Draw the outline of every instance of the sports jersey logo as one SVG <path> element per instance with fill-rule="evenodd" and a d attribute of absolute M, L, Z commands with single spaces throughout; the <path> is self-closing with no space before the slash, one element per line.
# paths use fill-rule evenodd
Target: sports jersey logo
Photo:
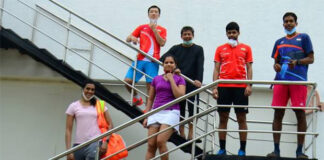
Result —
<path fill-rule="evenodd" d="M 281 41 L 280 44 L 283 44 L 284 42 L 285 41 Z"/>
<path fill-rule="evenodd" d="M 296 41 L 301 41 L 301 38 L 297 38 Z"/>
<path fill-rule="evenodd" d="M 246 49 L 244 48 L 239 48 L 243 51 L 246 51 Z"/>

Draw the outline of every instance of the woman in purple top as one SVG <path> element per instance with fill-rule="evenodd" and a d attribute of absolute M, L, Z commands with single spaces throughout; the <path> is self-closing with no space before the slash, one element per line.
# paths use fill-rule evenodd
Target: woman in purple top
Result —
<path fill-rule="evenodd" d="M 88 81 L 84 83 L 82 91 L 82 98 L 70 104 L 66 112 L 66 126 L 65 139 L 66 149 L 71 149 L 71 143 L 72 133 L 74 121 L 76 126 L 74 139 L 73 143 L 73 147 L 85 142 L 95 137 L 100 136 L 101 132 L 98 126 L 97 120 L 96 99 L 94 96 L 95 92 L 95 83 Z M 74 152 L 74 154 L 67 155 L 67 160 L 94 160 L 98 153 L 97 152 L 99 144 L 97 141 L 91 144 Z M 105 118 L 109 126 L 110 130 L 113 126 L 112 121 L 106 106 L 105 105 L 104 112 Z M 107 141 L 102 142 L 99 150 L 99 155 L 104 154 L 107 149 Z"/>
<path fill-rule="evenodd" d="M 152 82 L 150 88 L 148 101 L 146 107 L 146 111 L 150 111 L 152 108 L 154 109 L 158 108 L 167 103 L 172 101 L 177 98 L 185 94 L 185 80 L 179 75 L 172 73 L 176 67 L 176 63 L 175 59 L 171 54 L 165 57 L 163 62 L 164 74 L 155 77 Z M 180 107 L 178 103 L 169 107 L 168 108 L 150 116 L 146 119 L 144 119 L 143 126 L 148 128 L 148 136 L 154 134 L 171 126 L 179 123 L 180 113 Z M 175 130 L 171 129 L 158 135 L 152 138 L 148 139 L 148 148 L 145 160 L 148 160 L 154 157 L 157 149 L 159 149 L 160 154 L 167 152 L 167 148 L 166 143 L 167 141 Z M 167 154 L 163 156 L 162 155 L 161 160 L 168 160 L 168 154 Z M 174 128 L 178 131 L 178 126 Z"/>

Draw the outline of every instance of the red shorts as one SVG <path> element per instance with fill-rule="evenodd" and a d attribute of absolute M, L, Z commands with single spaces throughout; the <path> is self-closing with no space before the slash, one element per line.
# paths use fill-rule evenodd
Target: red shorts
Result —
<path fill-rule="evenodd" d="M 287 106 L 287 103 L 290 97 L 291 102 L 291 106 L 296 107 L 305 107 L 306 103 L 307 93 L 307 86 L 303 85 L 274 85 L 273 91 L 273 95 L 272 106 Z"/>

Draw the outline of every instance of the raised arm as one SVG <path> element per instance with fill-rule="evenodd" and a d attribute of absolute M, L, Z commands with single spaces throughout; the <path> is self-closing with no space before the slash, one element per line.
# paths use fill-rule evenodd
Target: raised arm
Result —
<path fill-rule="evenodd" d="M 175 98 L 178 98 L 184 95 L 185 93 L 185 89 L 186 89 L 185 85 L 180 85 L 178 86 L 175 81 L 173 77 L 173 74 L 171 73 L 167 73 L 166 76 L 169 81 L 171 86 L 172 92 Z"/>
<path fill-rule="evenodd" d="M 163 47 L 165 45 L 166 41 L 167 40 L 163 39 L 156 28 L 157 26 L 157 24 L 149 24 L 149 25 L 153 32 L 155 36 L 156 40 L 157 41 L 159 45 Z"/>

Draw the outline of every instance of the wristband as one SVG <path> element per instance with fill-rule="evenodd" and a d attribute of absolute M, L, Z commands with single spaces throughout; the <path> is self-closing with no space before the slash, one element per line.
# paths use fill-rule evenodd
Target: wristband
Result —
<path fill-rule="evenodd" d="M 297 60 L 297 64 L 300 65 L 301 65 L 300 60 Z"/>

